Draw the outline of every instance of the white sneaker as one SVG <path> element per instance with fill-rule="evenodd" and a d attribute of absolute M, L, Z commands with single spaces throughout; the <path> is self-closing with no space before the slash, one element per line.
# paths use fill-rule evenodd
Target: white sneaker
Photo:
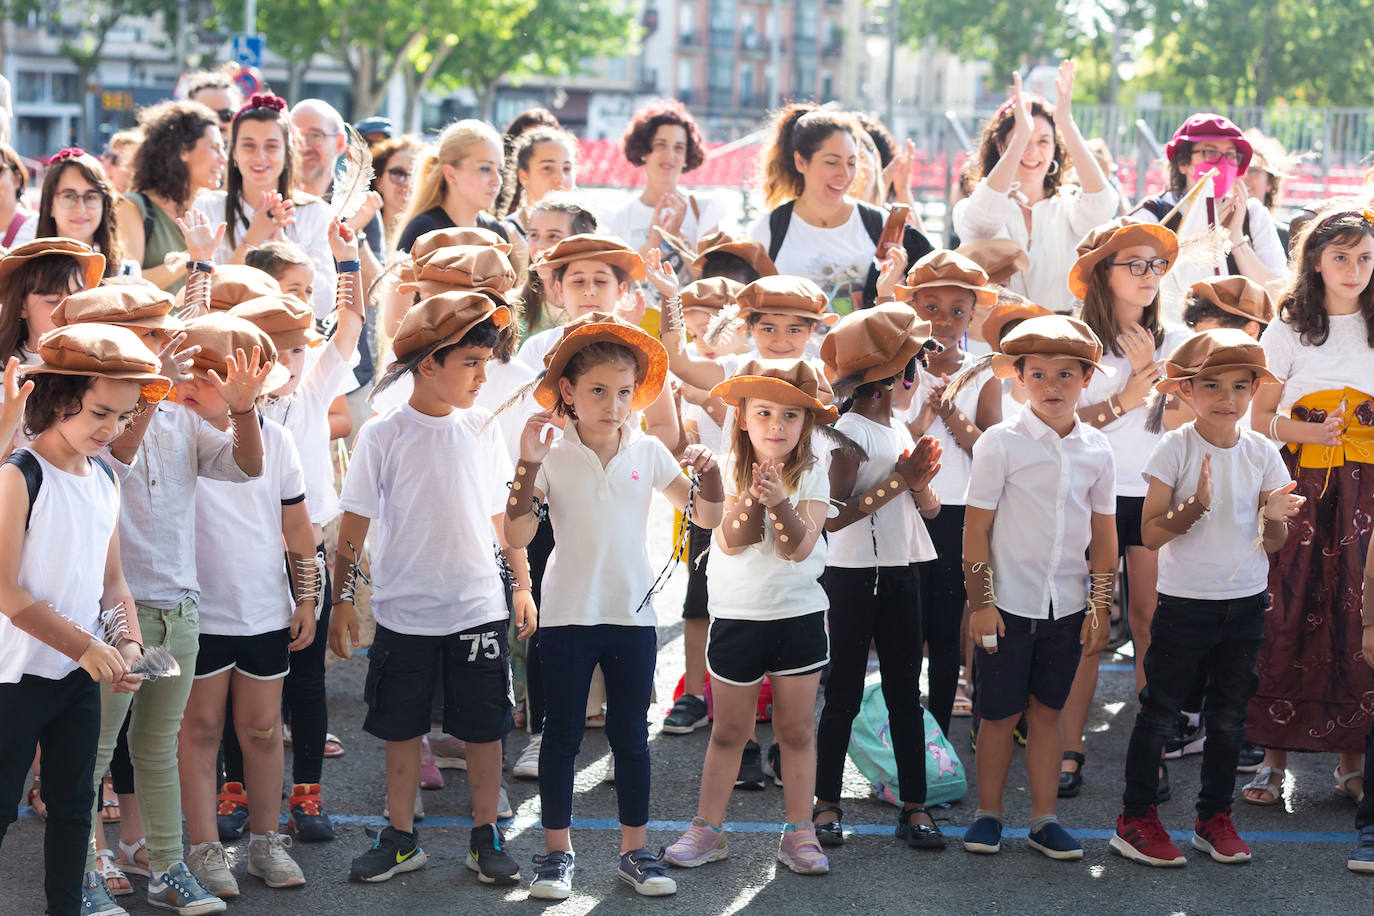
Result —
<path fill-rule="evenodd" d="M 572 853 L 559 851 L 533 857 L 535 872 L 529 891 L 530 897 L 538 899 L 560 900 L 565 899 L 570 895 L 574 870 L 574 858 Z"/>
<path fill-rule="evenodd" d="M 223 899 L 237 898 L 240 893 L 236 880 L 230 870 L 222 844 L 215 842 L 192 847 L 186 861 L 187 867 L 204 888 L 217 897 Z"/>
<path fill-rule="evenodd" d="M 306 883 L 303 873 L 287 851 L 292 842 L 291 838 L 273 831 L 268 833 L 261 839 L 251 841 L 248 850 L 248 873 L 263 880 L 269 887 L 276 888 L 301 886 Z"/>
<path fill-rule="evenodd" d="M 615 783 L 615 762 L 614 755 L 612 754 L 607 756 L 606 768 L 601 782 L 608 783 Z"/>
<path fill-rule="evenodd" d="M 516 778 L 524 780 L 537 780 L 539 776 L 539 756 L 542 739 L 542 734 L 531 735 L 529 742 L 515 762 L 512 772 Z"/>
<path fill-rule="evenodd" d="M 499 789 L 497 809 L 497 819 L 508 819 L 514 817 L 514 812 L 511 805 L 506 785 L 503 781 Z"/>

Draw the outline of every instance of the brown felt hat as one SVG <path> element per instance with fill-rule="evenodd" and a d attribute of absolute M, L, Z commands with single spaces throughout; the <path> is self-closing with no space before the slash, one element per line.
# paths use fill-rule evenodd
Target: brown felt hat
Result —
<path fill-rule="evenodd" d="M 1263 286 L 1244 276 L 1232 275 L 1202 280 L 1194 283 L 1189 290 L 1190 295 L 1209 301 L 1224 311 L 1258 322 L 1262 326 L 1271 322 L 1275 318 L 1276 308 L 1273 299 Z"/>
<path fill-rule="evenodd" d="M 92 288 L 99 284 L 105 268 L 105 258 L 87 244 L 67 238 L 40 238 L 11 249 L 0 261 L 0 288 L 4 285 L 12 273 L 24 264 L 35 259 L 49 255 L 66 255 L 76 259 L 83 269 L 86 288 Z"/>
<path fill-rule="evenodd" d="M 806 360 L 771 360 L 751 359 L 740 365 L 736 373 L 711 389 L 710 396 L 722 399 L 726 404 L 738 408 L 741 400 L 749 398 L 762 399 L 783 405 L 802 407 L 811 411 L 816 422 L 827 424 L 833 423 L 839 418 L 838 410 L 831 404 L 833 393 L 825 376 Z"/>
<path fill-rule="evenodd" d="M 52 320 L 57 327 L 75 324 L 96 322 L 142 329 L 160 329 L 175 333 L 183 328 L 183 323 L 170 314 L 175 302 L 175 296 L 155 287 L 139 284 L 102 285 L 67 296 L 52 313 Z"/>
<path fill-rule="evenodd" d="M 714 277 L 696 281 L 683 288 L 679 296 L 682 309 L 697 308 L 718 312 L 727 306 L 737 304 L 739 294 L 744 289 L 744 285 L 725 277 Z"/>
<path fill-rule="evenodd" d="M 1230 328 L 1218 328 L 1195 333 L 1178 346 L 1165 363 L 1165 376 L 1155 383 L 1155 388 L 1163 394 L 1177 389 L 1182 381 L 1196 378 L 1205 374 L 1232 369 L 1248 369 L 1254 373 L 1256 382 L 1280 381 L 1267 367 L 1265 352 L 1259 342 L 1240 329 Z"/>
<path fill-rule="evenodd" d="M 946 250 L 937 250 L 929 253 L 916 262 L 908 272 L 905 285 L 899 284 L 895 287 L 897 300 L 910 303 L 919 289 L 943 286 L 951 286 L 969 289 L 975 293 L 975 305 L 990 306 L 996 302 L 997 292 L 987 287 L 989 275 L 975 262 L 954 251 Z"/>
<path fill-rule="evenodd" d="M 836 313 L 825 311 L 829 300 L 815 283 L 805 278 L 785 275 L 776 275 L 761 278 L 747 285 L 737 296 L 742 318 L 749 312 L 772 313 L 794 315 L 819 321 L 831 327 L 840 319 Z"/>
<path fill-rule="evenodd" d="M 1159 224 L 1140 220 L 1130 216 L 1123 216 L 1090 230 L 1077 245 L 1078 259 L 1069 271 L 1068 288 L 1075 299 L 1085 299 L 1093 269 L 1103 260 L 1119 250 L 1138 245 L 1146 245 L 1154 248 L 1173 268 L 1178 256 L 1178 239 L 1173 231 Z"/>
<path fill-rule="evenodd" d="M 702 238 L 697 245 L 697 256 L 690 266 L 692 270 L 699 274 L 704 267 L 706 256 L 713 253 L 732 254 L 746 261 L 761 277 L 777 275 L 778 271 L 763 245 L 750 237 L 734 235 L 723 231 L 717 231 Z"/>
<path fill-rule="evenodd" d="M 956 253 L 974 262 L 986 272 L 991 283 L 1002 286 L 1007 286 L 1013 274 L 1026 270 L 1029 266 L 1029 258 L 1021 243 L 1011 239 L 985 239 L 965 242 L 955 249 Z"/>
<path fill-rule="evenodd" d="M 820 355 L 825 365 L 825 375 L 832 384 L 843 378 L 854 376 L 858 384 L 890 378 L 902 372 L 910 361 L 924 350 L 931 334 L 931 323 L 918 319 L 912 308 L 896 303 L 882 303 L 867 309 L 857 310 L 842 318 L 820 343 Z"/>
<path fill-rule="evenodd" d="M 1003 328 L 1010 322 L 1055 314 L 1050 310 L 1029 301 L 999 305 L 991 309 L 981 326 L 982 338 L 992 350 L 1000 352 L 1000 341 Z"/>
<path fill-rule="evenodd" d="M 493 231 L 477 227 L 452 227 L 427 232 L 415 239 L 409 253 L 413 263 L 439 249 L 460 246 L 477 246 L 494 248 L 505 255 L 510 255 L 512 248 L 511 244 Z"/>
<path fill-rule="evenodd" d="M 402 319 L 393 342 L 393 353 L 396 360 L 403 360 L 427 348 L 437 349 L 460 341 L 466 333 L 478 324 L 489 318 L 501 329 L 509 325 L 513 314 L 508 306 L 495 304 L 486 294 L 470 291 L 448 291 L 426 298 L 409 309 Z"/>
<path fill-rule="evenodd" d="M 1055 314 L 1029 318 L 1009 332 L 1001 341 L 1001 352 L 994 355 L 991 365 L 994 372 L 999 378 L 1008 378 L 1015 374 L 1015 362 L 1022 357 L 1032 355 L 1052 359 L 1077 359 L 1110 376 L 1113 372 L 1100 364 L 1103 351 L 1102 344 L 1088 325 L 1077 319 Z"/>
<path fill-rule="evenodd" d="M 315 330 L 315 321 L 312 309 L 292 296 L 281 294 L 273 296 L 265 296 L 243 302 L 231 309 L 229 314 L 248 320 L 269 335 L 278 352 L 299 347 L 314 347 L 323 343 L 326 339 Z"/>
<path fill-rule="evenodd" d="M 543 254 L 535 266 L 555 269 L 567 266 L 576 261 L 585 260 L 601 261 L 621 269 L 633 280 L 645 279 L 644 262 L 639 253 L 618 237 L 598 234 L 579 234 L 563 238 Z"/>
<path fill-rule="evenodd" d="M 264 296 L 279 296 L 284 295 L 276 279 L 262 270 L 244 265 L 229 264 L 217 266 L 212 274 L 209 307 L 211 311 L 226 311 L 244 302 Z"/>
<path fill-rule="evenodd" d="M 609 342 L 626 347 L 634 353 L 642 378 L 632 395 L 632 410 L 642 410 L 657 398 L 664 384 L 667 370 L 667 352 L 659 341 L 638 327 L 608 313 L 592 312 L 563 326 L 563 333 L 558 343 L 545 357 L 545 372 L 538 382 L 533 393 L 536 402 L 546 409 L 555 407 L 559 399 L 558 381 L 572 356 L 581 349 L 596 343 Z"/>
<path fill-rule="evenodd" d="M 191 374 L 205 378 L 212 369 L 222 379 L 227 377 L 227 359 L 241 349 L 249 360 L 254 347 L 259 348 L 261 361 L 273 361 L 274 365 L 260 388 L 265 392 L 275 391 L 290 379 L 290 370 L 277 361 L 277 350 L 270 336 L 250 321 L 227 312 L 213 312 L 187 322 L 185 347 L 199 346 L 200 350 L 194 355 Z"/>
<path fill-rule="evenodd" d="M 41 364 L 21 368 L 25 376 L 40 374 L 82 375 L 137 382 L 141 385 L 143 400 L 156 403 L 166 396 L 171 386 L 170 380 L 160 374 L 160 362 L 132 330 L 114 325 L 91 322 L 59 327 L 43 335 L 39 340 L 38 353 L 42 360 Z"/>
<path fill-rule="evenodd" d="M 397 290 L 419 294 L 422 299 L 444 292 L 458 290 L 484 292 L 499 303 L 506 302 L 506 294 L 515 286 L 516 274 L 507 256 L 495 247 L 487 246 L 461 245 L 437 249 L 415 261 L 415 278 L 398 285 Z"/>

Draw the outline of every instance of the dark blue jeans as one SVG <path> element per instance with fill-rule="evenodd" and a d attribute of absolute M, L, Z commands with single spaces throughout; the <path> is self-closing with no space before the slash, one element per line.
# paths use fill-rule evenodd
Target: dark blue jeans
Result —
<path fill-rule="evenodd" d="M 631 827 L 644 826 L 648 820 L 650 777 L 647 718 L 656 659 L 657 633 L 655 626 L 597 625 L 593 626 L 554 626 L 540 629 L 540 658 L 546 687 L 543 735 L 539 759 L 542 824 L 545 829 L 565 829 L 570 827 L 575 763 L 585 726 L 586 706 L 593 670 L 600 663 L 606 686 L 606 735 L 614 755 L 616 791 L 620 824 Z"/>
<path fill-rule="evenodd" d="M 1144 816 L 1156 799 L 1160 758 L 1165 741 L 1179 731 L 1179 715 L 1201 669 L 1206 677 L 1202 714 L 1206 732 L 1201 769 L 1201 789 L 1196 807 L 1200 819 L 1230 810 L 1234 794 L 1236 766 L 1245 726 L 1246 706 L 1258 687 L 1256 660 L 1263 637 L 1264 618 L 1270 604 L 1267 592 L 1248 597 L 1213 601 L 1181 598 L 1160 594 L 1151 627 L 1151 643 L 1143 662 L 1146 685 L 1139 695 L 1140 706 L 1130 740 L 1125 770 L 1124 813 L 1129 817 Z"/>
<path fill-rule="evenodd" d="M 1364 767 L 1363 766 L 1364 786 L 1374 786 L 1374 721 L 1372 721 L 1365 740 Z M 1356 829 L 1360 830 L 1367 826 L 1374 826 L 1374 791 L 1366 791 L 1364 798 L 1359 804 L 1356 817 Z"/>

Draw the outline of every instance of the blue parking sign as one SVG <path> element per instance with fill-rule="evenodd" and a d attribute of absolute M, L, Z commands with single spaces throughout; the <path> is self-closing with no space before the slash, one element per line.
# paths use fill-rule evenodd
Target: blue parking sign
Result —
<path fill-rule="evenodd" d="M 231 49 L 234 59 L 244 67 L 261 67 L 264 48 L 264 41 L 262 37 L 257 35 L 237 34 L 233 36 Z"/>

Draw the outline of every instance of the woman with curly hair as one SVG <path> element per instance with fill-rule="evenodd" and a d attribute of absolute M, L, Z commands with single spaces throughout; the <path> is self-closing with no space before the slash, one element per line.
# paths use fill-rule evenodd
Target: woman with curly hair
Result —
<path fill-rule="evenodd" d="M 1071 112 L 1071 98 L 1074 82 L 1074 62 L 1064 60 L 1059 69 L 1056 104 L 1052 109 L 1043 99 L 1024 96 L 1019 74 L 1014 75 L 1011 98 L 985 125 L 977 154 L 970 162 L 971 194 L 954 206 L 953 225 L 961 242 L 1005 237 L 1019 242 L 1029 255 L 1030 267 L 1011 276 L 1008 286 L 1014 292 L 1055 311 L 1068 313 L 1074 304 L 1065 281 L 1076 258 L 1076 244 L 1091 228 L 1111 220 L 1117 210 L 1118 194 L 1108 185 Z M 1072 163 L 1081 185 L 1064 185 L 1064 174 Z"/>
<path fill-rule="evenodd" d="M 185 238 L 177 220 L 185 218 L 198 192 L 219 186 L 225 166 L 223 143 L 216 114 L 200 103 L 169 100 L 144 110 L 138 117 L 145 137 L 135 157 L 131 191 L 116 205 L 119 242 L 126 256 L 140 263 L 144 277 L 169 292 L 177 292 L 185 282 L 186 264 L 166 266 L 165 255 L 186 250 Z"/>
<path fill-rule="evenodd" d="M 682 174 L 698 168 L 705 160 L 705 141 L 693 117 L 681 103 L 674 100 L 656 100 L 635 113 L 622 139 L 623 155 L 632 165 L 645 167 L 645 188 L 609 219 L 606 230 L 610 234 L 622 238 L 647 258 L 650 249 L 661 248 L 664 260 L 682 274 L 683 260 L 676 246 L 678 241 L 694 248 L 700 238 L 715 230 L 726 215 L 726 207 L 710 197 L 680 190 L 679 183 Z"/>
<path fill-rule="evenodd" d="M 114 191 L 97 158 L 82 150 L 74 148 L 61 151 L 49 160 L 42 185 L 37 224 L 37 235 L 44 238 L 61 237 L 85 243 L 105 257 L 104 276 L 139 275 L 139 263 L 124 259 L 118 239 Z"/>

